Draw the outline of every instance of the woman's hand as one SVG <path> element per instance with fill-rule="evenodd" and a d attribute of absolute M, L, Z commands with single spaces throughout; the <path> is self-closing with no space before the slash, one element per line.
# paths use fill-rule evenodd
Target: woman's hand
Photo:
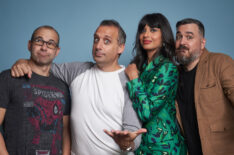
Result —
<path fill-rule="evenodd" d="M 134 64 L 129 64 L 125 70 L 125 72 L 127 75 L 129 79 L 130 80 L 131 80 L 135 79 L 139 77 L 139 72 L 137 68 L 136 64 L 132 63 Z"/>

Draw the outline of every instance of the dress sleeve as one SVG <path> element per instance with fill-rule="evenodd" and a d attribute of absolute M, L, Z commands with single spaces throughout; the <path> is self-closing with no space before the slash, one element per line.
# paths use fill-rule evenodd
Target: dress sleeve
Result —
<path fill-rule="evenodd" d="M 143 84 L 142 78 L 138 78 L 131 81 L 127 83 L 127 86 L 129 91 L 130 97 L 133 102 L 133 106 L 141 120 L 143 122 L 150 120 L 153 116 L 157 115 L 165 105 L 172 102 L 172 100 L 174 101 L 177 88 L 178 76 L 178 72 L 176 66 L 171 63 L 166 63 L 162 65 L 161 65 L 159 69 L 153 71 L 154 75 L 152 79 L 147 79 L 147 80 L 151 81 L 147 83 L 147 85 Z M 170 101 L 171 99 L 171 102 L 167 102 Z"/>

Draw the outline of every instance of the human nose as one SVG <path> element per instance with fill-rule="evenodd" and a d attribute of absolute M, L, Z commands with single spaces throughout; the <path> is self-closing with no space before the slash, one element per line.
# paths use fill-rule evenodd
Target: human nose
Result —
<path fill-rule="evenodd" d="M 102 41 L 100 40 L 94 44 L 96 44 L 96 49 L 102 49 L 103 45 Z"/>
<path fill-rule="evenodd" d="M 147 30 L 143 33 L 143 37 L 148 37 L 149 35 L 149 31 Z"/>
<path fill-rule="evenodd" d="M 185 45 L 187 42 L 187 41 L 186 37 L 184 37 L 182 36 L 180 40 L 179 40 L 181 45 Z"/>
<path fill-rule="evenodd" d="M 42 43 L 41 47 L 44 51 L 45 50 L 49 47 L 47 47 L 47 42 L 43 41 L 43 45 Z"/>

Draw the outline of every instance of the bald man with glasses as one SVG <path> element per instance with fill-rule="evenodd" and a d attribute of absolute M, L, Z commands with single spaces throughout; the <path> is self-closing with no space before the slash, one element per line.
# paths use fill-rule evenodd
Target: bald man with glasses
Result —
<path fill-rule="evenodd" d="M 26 77 L 16 78 L 12 78 L 11 75 L 10 70 L 3 71 L 0 75 L 0 125 L 3 125 L 4 135 L 0 134 L 0 155 L 59 155 L 61 154 L 66 155 L 70 154 L 70 131 L 69 126 L 70 104 L 70 99 L 69 90 L 66 84 L 52 75 L 49 71 L 53 60 L 58 54 L 60 50 L 59 45 L 59 34 L 52 26 L 39 26 L 33 33 L 31 39 L 28 43 L 28 49 L 31 55 L 28 63 L 32 70 L 32 76 L 30 79 Z"/>

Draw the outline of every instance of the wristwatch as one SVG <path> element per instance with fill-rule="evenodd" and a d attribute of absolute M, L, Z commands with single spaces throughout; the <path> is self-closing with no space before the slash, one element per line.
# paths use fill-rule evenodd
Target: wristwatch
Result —
<path fill-rule="evenodd" d="M 126 151 L 128 152 L 132 151 L 132 147 L 131 146 L 127 148 Z"/>

